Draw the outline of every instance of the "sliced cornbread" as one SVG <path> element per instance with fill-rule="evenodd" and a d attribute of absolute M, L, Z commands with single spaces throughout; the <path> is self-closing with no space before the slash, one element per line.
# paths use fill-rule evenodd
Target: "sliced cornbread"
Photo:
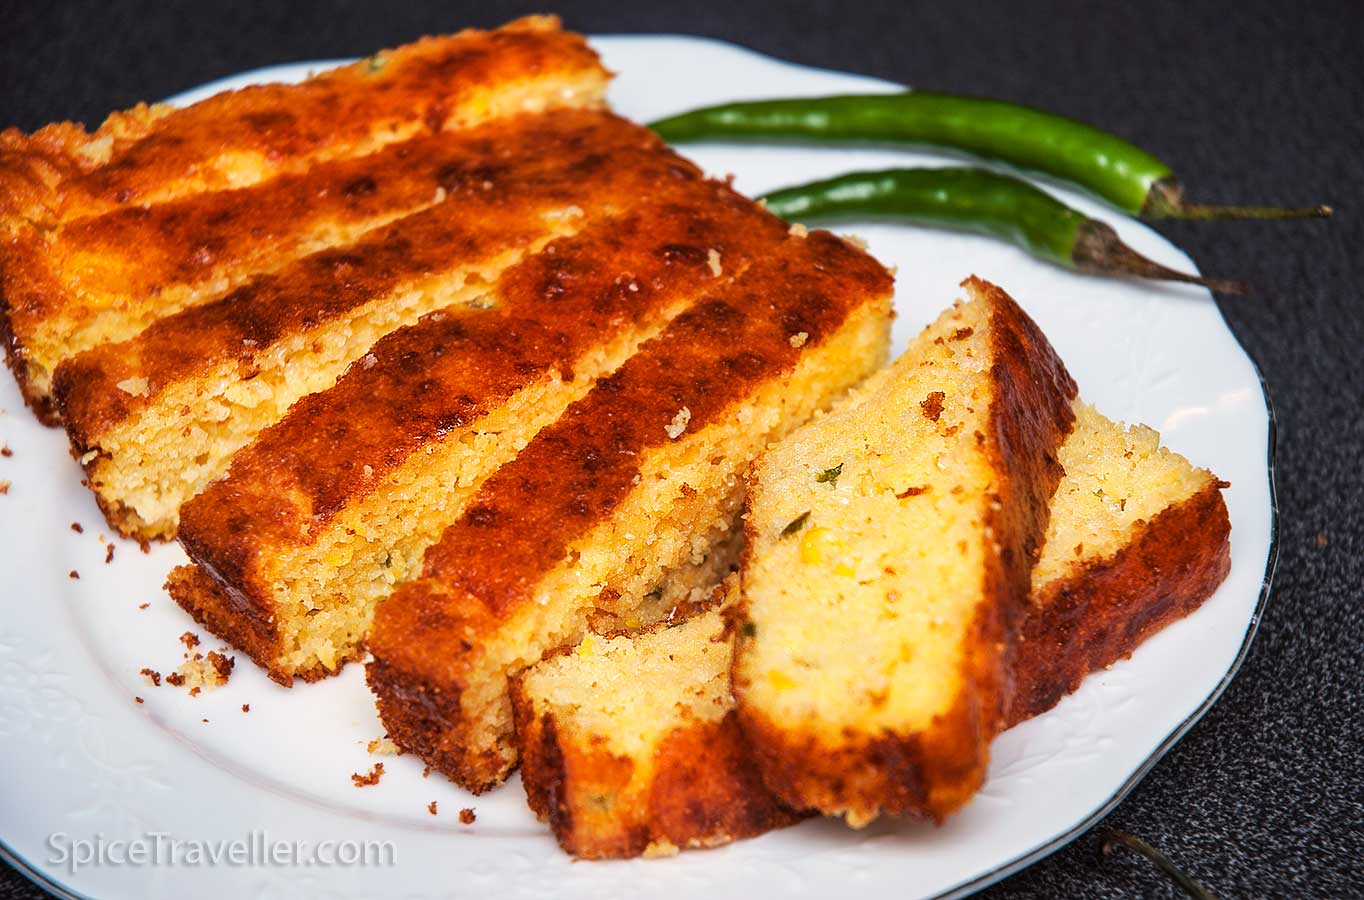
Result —
<path fill-rule="evenodd" d="M 319 164 L 308 172 L 271 179 L 246 188 L 200 193 L 149 207 L 130 207 L 45 230 L 33 228 L 5 245 L 0 289 L 10 312 L 10 324 L 23 352 L 30 395 L 48 398 L 52 373 L 59 362 L 95 346 L 129 339 L 156 320 L 216 298 L 244 283 L 252 275 L 277 272 L 295 259 L 323 249 L 351 244 L 368 231 L 453 197 L 455 202 L 478 188 L 565 164 L 566 158 L 587 148 L 602 154 L 618 146 L 647 146 L 645 133 L 598 109 L 509 116 L 458 132 L 442 132 L 391 145 L 374 154 Z"/>
<path fill-rule="evenodd" d="M 0 324 L 11 365 L 31 405 L 50 419 L 46 385 L 57 361 L 101 340 L 100 325 L 109 324 L 113 334 L 150 317 L 163 297 L 171 308 L 186 301 L 187 289 L 176 280 L 200 280 L 199 290 L 211 290 L 224 276 L 215 274 L 214 204 L 234 202 L 220 198 L 197 204 L 202 192 L 248 187 L 279 176 L 304 173 L 317 164 L 366 155 L 422 135 L 465 128 L 505 115 L 601 104 L 608 75 L 581 36 L 560 31 L 556 18 L 532 16 L 491 32 L 469 30 L 450 37 L 428 38 L 292 85 L 261 85 L 219 94 L 183 109 L 146 105 L 113 115 L 93 134 L 72 123 L 55 124 L 28 136 L 11 129 L 0 134 Z M 123 245 L 122 239 L 144 233 L 158 218 L 172 230 L 142 247 Z M 163 250 L 175 256 L 177 268 L 164 285 L 155 267 Z M 343 201 L 334 194 L 320 199 L 319 213 Z M 267 217 L 243 229 L 274 230 Z M 185 199 L 170 211 L 155 205 Z M 131 320 L 123 322 L 118 312 L 126 307 Z M 142 274 L 123 276 L 132 266 Z"/>
<path fill-rule="evenodd" d="M 728 672 L 717 677 L 715 668 L 732 654 L 732 632 L 722 630 L 720 609 L 713 609 L 664 632 L 655 627 L 584 642 L 584 649 L 554 654 L 513 682 L 522 778 L 533 809 L 549 821 L 564 849 L 580 857 L 633 856 L 667 847 L 708 846 L 761 832 L 790 822 L 763 783 L 749 779 L 754 767 L 748 746 L 733 730 Z M 1066 472 L 1052 498 L 1047 540 L 1032 575 L 1032 588 L 1010 672 L 1016 687 L 1007 718 L 1011 725 L 1046 711 L 1086 676 L 1127 656 L 1148 636 L 1195 609 L 1212 594 L 1227 572 L 1229 525 L 1217 478 L 1159 445 L 1159 435 L 1142 425 L 1127 429 L 1077 401 L 1075 426 L 1058 453 Z M 876 394 L 878 375 L 839 408 Z"/>
<path fill-rule="evenodd" d="M 239 646 L 280 680 L 321 678 L 358 653 L 376 600 L 417 571 L 423 552 L 457 516 L 482 479 L 519 451 L 542 428 L 702 295 L 778 245 L 786 233 L 781 223 L 720 183 L 707 182 L 665 153 L 663 181 L 619 215 L 609 216 L 549 245 L 506 271 L 489 292 L 498 301 L 489 309 L 440 311 L 379 341 L 331 388 L 304 398 L 234 458 L 227 474 L 182 508 L 180 541 L 199 568 L 176 569 L 169 584 L 172 596 L 215 633 Z M 618 168 L 629 179 L 649 169 L 644 162 Z"/>
<path fill-rule="evenodd" d="M 580 858 L 601 858 L 667 854 L 681 848 L 716 846 L 796 822 L 801 817 L 783 806 L 764 787 L 734 716 L 729 674 L 733 648 L 720 609 L 710 609 L 672 626 L 664 622 L 640 631 L 598 637 L 588 634 L 576 648 L 555 653 L 512 680 L 512 696 L 522 780 L 532 809 L 549 822 L 562 848 Z M 738 588 L 732 578 L 716 595 L 716 606 Z"/>
<path fill-rule="evenodd" d="M 687 204 L 709 195 L 698 172 L 635 125 L 597 113 L 599 126 L 563 143 L 555 167 L 540 161 L 494 174 L 479 166 L 460 185 L 452 180 L 444 202 L 376 230 L 349 247 L 322 251 L 294 262 L 275 275 L 260 276 L 221 299 L 160 319 L 133 339 L 89 350 L 59 365 L 54 388 L 58 408 L 102 508 L 115 528 L 144 538 L 173 536 L 181 504 L 223 471 L 232 454 L 284 414 L 297 398 L 325 388 L 381 336 L 439 308 L 456 315 L 476 315 L 491 306 L 518 308 L 543 304 L 540 286 L 521 280 L 519 292 L 498 289 L 498 274 L 557 236 L 578 232 L 589 222 L 640 202 Z"/>
<path fill-rule="evenodd" d="M 516 761 L 508 679 L 558 646 L 578 641 L 597 609 L 628 615 L 677 568 L 706 555 L 732 532 L 743 498 L 742 471 L 766 445 L 826 405 L 876 366 L 886 352 L 891 278 L 874 260 L 825 232 L 786 238 L 736 279 L 684 314 L 484 482 L 462 515 L 425 555 L 421 577 L 379 604 L 368 645 L 374 657 L 366 672 L 390 737 L 462 785 L 479 792 L 501 781 Z"/>
<path fill-rule="evenodd" d="M 1015 684 L 1008 715 L 1010 725 L 1045 711 L 1078 687 L 1085 676 L 1130 654 L 1147 637 L 1198 608 L 1224 579 L 1230 567 L 1230 519 L 1220 490 L 1228 485 L 1160 445 L 1158 432 L 1142 425 L 1126 428 L 1103 417 L 1087 404 L 1076 403 L 1076 429 L 1060 450 L 1060 460 L 1066 472 L 1053 499 L 1046 541 L 1032 575 L 1032 589 L 1027 612 L 1018 635 L 1013 671 Z"/>
<path fill-rule="evenodd" d="M 861 826 L 883 812 L 941 818 L 965 802 L 983 780 L 990 743 L 1006 712 L 1008 649 L 1028 593 L 1028 574 L 1044 535 L 1049 499 L 1062 473 L 1055 456 L 1073 421 L 1074 383 L 1037 326 L 1002 290 L 976 279 L 967 280 L 967 296 L 918 336 L 863 401 L 813 422 L 761 458 L 751 475 L 742 584 L 747 635 L 738 643 L 733 674 L 739 715 L 769 787 L 791 808 L 815 809 Z"/>

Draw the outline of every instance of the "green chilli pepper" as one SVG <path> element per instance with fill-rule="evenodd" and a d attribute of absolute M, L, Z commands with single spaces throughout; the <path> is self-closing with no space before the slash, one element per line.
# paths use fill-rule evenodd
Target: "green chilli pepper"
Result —
<path fill-rule="evenodd" d="M 698 109 L 652 123 L 650 127 L 670 143 L 706 140 L 795 140 L 821 142 L 882 142 L 926 145 L 960 151 L 1042 173 L 1083 186 L 1128 213 L 1152 219 L 1286 218 L 1329 216 L 1332 210 L 1325 206 L 1297 209 L 1211 206 L 1187 203 L 1178 180 L 1164 162 L 1114 135 L 1070 119 L 1003 101 L 921 92 L 893 94 L 853 95 L 741 102 Z"/>
<path fill-rule="evenodd" d="M 1145 258 L 1122 242 L 1111 226 L 1082 214 L 1025 181 L 985 170 L 968 168 L 908 168 L 850 174 L 775 191 L 761 197 L 769 211 L 788 221 L 808 222 L 818 220 L 880 217 L 983 234 L 1010 242 L 1047 261 L 1083 272 L 1195 283 L 1226 293 L 1239 293 L 1245 289 L 1240 283 L 1197 277 L 1176 271 Z"/>

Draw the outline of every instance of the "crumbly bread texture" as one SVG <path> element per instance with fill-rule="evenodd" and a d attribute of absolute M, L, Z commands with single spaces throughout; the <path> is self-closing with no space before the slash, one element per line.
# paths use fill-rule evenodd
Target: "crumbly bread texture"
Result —
<path fill-rule="evenodd" d="M 440 311 L 379 341 L 333 388 L 303 398 L 278 422 L 235 456 L 227 474 L 182 508 L 180 539 L 197 568 L 178 568 L 168 584 L 173 597 L 209 629 L 244 650 L 280 680 L 322 678 L 359 653 L 376 601 L 419 571 L 423 553 L 460 514 L 481 481 L 524 448 L 535 434 L 682 312 L 786 239 L 782 224 L 749 201 L 665 153 L 651 191 L 631 199 L 627 210 L 554 242 L 505 272 L 490 295 L 500 300 L 487 310 Z M 713 271 L 711 252 L 726 260 L 730 273 Z"/>
<path fill-rule="evenodd" d="M 161 319 L 132 339 L 91 349 L 59 365 L 55 381 L 56 402 L 89 481 L 110 521 L 124 533 L 143 538 L 174 536 L 181 504 L 222 473 L 233 453 L 274 422 L 300 397 L 327 388 L 380 337 L 437 309 L 452 315 L 488 315 L 492 308 L 522 309 L 544 303 L 541 294 L 501 290 L 499 274 L 555 237 L 571 234 L 646 197 L 662 195 L 678 203 L 705 193 L 698 173 L 642 128 L 603 112 L 569 112 L 544 116 L 540 129 L 496 169 L 478 160 L 466 167 L 445 163 L 429 173 L 433 183 L 444 175 L 443 202 L 371 232 L 356 243 L 300 258 L 273 275 L 260 276 L 222 298 Z M 519 122 L 509 135 L 515 141 L 526 126 Z"/>
<path fill-rule="evenodd" d="M 967 280 L 967 301 L 956 304 L 920 335 L 859 403 L 816 420 L 762 457 L 751 474 L 742 587 L 746 626 L 735 657 L 734 680 L 740 718 L 768 784 L 792 809 L 815 809 L 861 826 L 883 813 L 941 818 L 962 805 L 984 780 L 990 741 L 1001 727 L 1007 703 L 1009 645 L 1027 599 L 1028 574 L 1043 539 L 1049 500 L 1062 473 L 1055 454 L 1073 422 L 1074 383 L 1036 324 L 1001 290 L 976 278 Z"/>
<path fill-rule="evenodd" d="M 1205 469 L 1193 467 L 1185 458 L 1161 446 L 1158 432 L 1141 424 L 1127 428 L 1103 417 L 1087 404 L 1076 403 L 1076 428 L 1059 453 L 1065 474 L 1053 499 L 1046 541 L 1033 574 L 1029 606 L 1015 646 L 1014 689 L 1007 719 L 1011 725 L 1047 710 L 1078 687 L 1085 676 L 1127 656 L 1149 636 L 1201 606 L 1225 578 L 1230 566 L 1230 522 L 1221 489 L 1229 486 Z"/>
<path fill-rule="evenodd" d="M 470 790 L 482 791 L 502 781 L 517 759 L 508 680 L 551 650 L 580 640 L 598 610 L 630 614 L 678 567 L 711 553 L 735 528 L 743 496 L 742 471 L 764 447 L 829 403 L 881 363 L 888 339 L 890 276 L 876 261 L 824 231 L 793 238 L 784 238 L 738 277 L 677 319 L 484 483 L 459 519 L 425 555 L 421 579 L 403 586 L 378 607 L 368 645 L 374 657 L 366 671 L 388 733 L 404 747 Z"/>
<path fill-rule="evenodd" d="M 326 182 L 307 181 L 306 174 L 316 166 L 382 152 L 386 147 L 516 114 L 602 104 L 608 74 L 581 36 L 561 31 L 553 17 L 529 17 L 499 29 L 428 38 L 322 74 L 295 85 L 260 85 L 219 94 L 183 109 L 143 105 L 111 115 L 94 134 L 73 123 L 57 123 L 28 136 L 13 129 L 0 132 L 0 319 L 11 367 L 35 412 L 53 420 L 47 387 L 56 363 L 81 349 L 128 337 L 142 324 L 227 288 L 245 270 L 274 268 L 268 256 L 305 251 L 319 240 L 338 239 L 405 206 L 426 202 L 395 184 L 343 180 L 350 193 L 313 193 L 303 208 L 296 203 Z M 264 217 L 221 192 L 267 183 L 275 204 Z"/>
<path fill-rule="evenodd" d="M 549 822 L 565 851 L 586 858 L 647 855 L 675 847 L 710 846 L 770 830 L 795 820 L 757 778 L 749 746 L 735 726 L 726 661 L 732 656 L 733 633 L 723 627 L 722 608 L 710 608 L 674 627 L 660 625 L 591 641 L 549 657 L 513 682 L 523 782 L 532 808 Z M 1229 524 L 1220 489 L 1226 484 L 1159 445 L 1159 434 L 1143 425 L 1125 428 L 1077 401 L 1075 427 L 1058 454 L 1066 472 L 1053 495 L 1047 541 L 1032 576 L 1032 589 L 1011 671 L 1017 686 L 1007 719 L 1011 725 L 1046 711 L 1091 673 L 1126 657 L 1149 635 L 1200 606 L 1224 579 L 1229 564 Z M 874 383 L 847 403 L 860 402 L 874 387 Z M 742 617 L 730 617 L 733 630 L 743 630 Z"/>
<path fill-rule="evenodd" d="M 781 827 L 801 819 L 765 789 L 734 716 L 729 674 L 733 649 L 720 608 L 709 608 L 677 623 L 660 623 L 645 629 L 599 637 L 587 635 L 577 647 L 557 652 L 512 680 L 512 695 L 522 779 L 531 808 L 551 826 L 562 848 L 581 859 L 666 855 L 685 848 L 712 847 Z M 736 578 L 715 593 L 711 607 L 717 607 L 738 591 Z"/>

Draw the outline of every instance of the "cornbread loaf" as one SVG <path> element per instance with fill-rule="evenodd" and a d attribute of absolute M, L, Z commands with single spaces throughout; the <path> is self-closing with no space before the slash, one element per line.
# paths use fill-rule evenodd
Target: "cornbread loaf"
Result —
<path fill-rule="evenodd" d="M 1076 428 L 1058 456 L 1066 472 L 1053 499 L 1046 540 L 1033 574 L 1028 609 L 1018 636 L 1013 670 L 1015 685 L 1007 719 L 1010 725 L 1046 711 L 1078 687 L 1085 676 L 1127 656 L 1149 636 L 1198 608 L 1221 584 L 1230 568 L 1230 522 L 1221 490 L 1228 486 L 1207 470 L 1193 467 L 1185 458 L 1161 446 L 1158 432 L 1143 425 L 1125 428 L 1103 417 L 1087 404 L 1076 403 Z"/>
<path fill-rule="evenodd" d="M 642 128 L 599 111 L 544 115 L 539 134 L 525 133 L 531 122 L 497 130 L 522 144 L 500 169 L 476 160 L 468 166 L 447 162 L 428 172 L 430 188 L 443 194 L 443 202 L 372 231 L 354 244 L 325 250 L 292 262 L 276 274 L 259 276 L 220 299 L 162 318 L 132 339 L 88 350 L 60 364 L 55 380 L 56 403 L 103 510 L 117 529 L 143 538 L 174 536 L 180 505 L 221 474 L 232 454 L 280 417 L 300 397 L 326 388 L 380 337 L 436 309 L 468 315 L 487 305 L 525 306 L 544 302 L 538 294 L 501 295 L 493 289 L 501 272 L 556 237 L 577 232 L 588 223 L 640 201 L 694 203 L 701 190 L 699 174 Z"/>
<path fill-rule="evenodd" d="M 678 623 L 661 622 L 645 629 L 597 637 L 589 633 L 576 648 L 556 652 L 512 680 L 512 696 L 522 780 L 532 809 L 550 824 L 561 846 L 576 857 L 599 858 L 661 855 L 692 847 L 709 847 L 752 836 L 798 821 L 802 817 L 783 806 L 765 789 L 734 716 L 729 674 L 733 648 L 720 608 L 711 608 Z M 715 606 L 726 602 L 728 592 L 738 593 L 735 579 L 716 591 Z"/>
<path fill-rule="evenodd" d="M 183 109 L 142 105 L 110 116 L 94 134 L 73 123 L 54 124 L 28 136 L 12 129 L 0 133 L 0 320 L 11 366 L 30 405 L 51 422 L 48 386 L 57 362 L 84 348 L 127 337 L 153 319 L 226 289 L 246 271 L 273 268 L 269 255 L 305 252 L 314 242 L 345 237 L 404 206 L 402 191 L 368 201 L 353 196 L 368 183 L 356 182 L 350 198 L 334 193 L 316 196 L 302 208 L 287 199 L 308 194 L 307 172 L 319 164 L 375 154 L 384 147 L 514 114 L 601 104 L 609 75 L 580 36 L 562 31 L 553 17 L 530 17 L 493 31 L 466 31 L 450 37 L 428 38 L 291 85 L 267 84 L 219 94 Z M 264 217 L 220 193 L 297 174 L 305 181 L 279 180 L 278 203 Z"/>
<path fill-rule="evenodd" d="M 1004 720 L 1010 643 L 1026 603 L 1029 573 L 1044 536 L 1050 497 L 1062 473 L 1055 456 L 1073 421 L 1074 383 L 1038 327 L 1002 290 L 975 278 L 963 282 L 968 296 L 921 333 L 863 401 L 815 421 L 763 456 L 751 475 L 742 585 L 746 635 L 738 644 L 733 672 L 739 716 L 768 786 L 791 808 L 817 810 L 861 827 L 882 812 L 942 818 L 968 800 L 985 777 L 989 744 Z"/>
<path fill-rule="evenodd" d="M 420 579 L 401 587 L 378 607 L 368 645 L 373 657 L 366 671 L 389 736 L 462 785 L 479 792 L 502 781 L 516 761 L 508 679 L 558 646 L 577 642 L 597 609 L 628 615 L 679 566 L 705 556 L 737 526 L 744 468 L 763 448 L 836 398 L 881 362 L 888 340 L 890 276 L 876 261 L 826 232 L 787 237 L 741 274 L 680 317 L 485 481 L 460 517 L 425 555 Z"/>
<path fill-rule="evenodd" d="M 359 653 L 375 602 L 396 584 L 416 574 L 424 551 L 459 514 L 483 479 L 523 448 L 532 437 L 670 321 L 786 238 L 782 223 L 719 182 L 709 182 L 668 152 L 659 151 L 657 179 L 648 160 L 607 168 L 653 187 L 621 201 L 625 211 L 599 219 L 510 267 L 488 290 L 490 308 L 439 311 L 378 341 L 332 388 L 305 397 L 234 457 L 227 474 L 182 508 L 180 539 L 195 566 L 174 571 L 168 585 L 173 597 L 209 629 L 246 652 L 280 681 L 322 678 Z"/>
<path fill-rule="evenodd" d="M 548 820 L 564 850 L 588 858 L 647 855 L 677 847 L 712 846 L 779 827 L 794 819 L 757 778 L 749 747 L 734 726 L 728 667 L 734 639 L 723 623 L 723 606 L 682 621 L 596 638 L 589 635 L 577 649 L 558 651 L 514 680 L 513 696 L 523 780 L 532 809 Z M 1159 445 L 1159 434 L 1141 425 L 1127 429 L 1077 401 L 1074 428 L 1058 454 L 1066 472 L 1053 495 L 1046 542 L 1032 576 L 1032 588 L 1011 670 L 1016 687 L 1008 716 L 1010 725 L 1044 712 L 1079 685 L 1084 676 L 1128 656 L 1146 637 L 1201 605 L 1224 578 L 1228 564 L 1228 521 L 1217 478 Z M 875 380 L 847 402 L 858 402 L 875 389 Z"/>

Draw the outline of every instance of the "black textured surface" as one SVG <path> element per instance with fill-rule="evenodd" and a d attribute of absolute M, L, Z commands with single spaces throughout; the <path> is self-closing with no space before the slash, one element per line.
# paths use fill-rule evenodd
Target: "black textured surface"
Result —
<path fill-rule="evenodd" d="M 1201 201 L 1336 204 L 1339 213 L 1330 223 L 1179 225 L 1161 227 L 1210 273 L 1245 276 L 1258 287 L 1253 296 L 1223 300 L 1224 314 L 1268 380 L 1277 413 L 1280 558 L 1272 602 L 1241 673 L 1218 704 L 1103 824 L 1142 835 L 1223 897 L 1364 897 L 1364 512 L 1364 314 L 1360 298 L 1364 167 L 1364 10 L 1355 2 L 1304 4 L 1249 2 L 1132 4 L 1069 2 L 740 3 L 729 0 L 656 5 L 563 0 L 556 5 L 572 28 L 590 32 L 683 32 L 719 37 L 792 61 L 877 75 L 920 87 L 1017 99 L 1113 129 L 1170 161 Z M 268 63 L 362 54 L 427 33 L 498 22 L 541 7 L 540 3 L 389 2 L 181 4 L 160 0 L 84 4 L 6 0 L 0 4 L 0 124 L 32 128 L 61 117 L 96 124 L 105 112 Z M 989 897 L 1172 897 L 1176 894 L 1147 866 L 1126 852 L 1100 864 L 1093 833 L 984 894 Z M 0 865 L 0 900 L 40 896 L 19 875 Z"/>

